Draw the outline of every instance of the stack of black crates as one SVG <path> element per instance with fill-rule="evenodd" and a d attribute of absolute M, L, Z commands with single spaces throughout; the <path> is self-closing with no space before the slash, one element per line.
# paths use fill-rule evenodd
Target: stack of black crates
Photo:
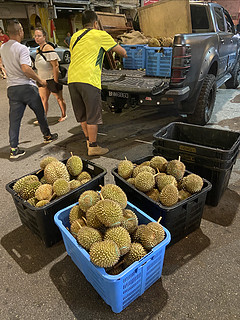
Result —
<path fill-rule="evenodd" d="M 235 163 L 238 155 L 240 143 L 240 133 L 232 131 L 205 127 L 177 122 L 171 123 L 154 134 L 155 140 L 153 144 L 154 148 L 153 153 L 155 155 L 160 155 L 168 159 L 176 159 L 180 156 L 187 169 L 193 173 L 197 174 L 211 182 L 212 186 L 212 190 L 207 194 L 206 204 L 213 206 L 217 206 L 222 196 L 228 185 L 233 166 Z"/>

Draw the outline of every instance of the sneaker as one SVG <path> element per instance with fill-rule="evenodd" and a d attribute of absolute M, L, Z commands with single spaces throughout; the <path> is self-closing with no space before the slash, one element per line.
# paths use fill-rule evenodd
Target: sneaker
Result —
<path fill-rule="evenodd" d="M 11 148 L 10 157 L 12 159 L 16 159 L 24 155 L 25 153 L 25 151 L 18 148 L 18 147 L 16 148 Z"/>
<path fill-rule="evenodd" d="M 52 134 L 49 135 L 51 136 L 44 136 L 44 143 L 49 143 L 53 141 L 58 139 L 58 134 L 56 133 Z"/>
<path fill-rule="evenodd" d="M 34 125 L 38 125 L 39 124 L 38 120 L 37 120 L 33 122 Z"/>
<path fill-rule="evenodd" d="M 91 156 L 100 156 L 105 154 L 109 152 L 109 149 L 107 148 L 103 148 L 99 146 L 94 147 L 90 147 L 89 145 L 88 150 L 88 155 Z"/>

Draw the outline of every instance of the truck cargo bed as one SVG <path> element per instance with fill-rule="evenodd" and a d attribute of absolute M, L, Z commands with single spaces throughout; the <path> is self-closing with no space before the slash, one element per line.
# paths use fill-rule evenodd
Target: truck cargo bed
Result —
<path fill-rule="evenodd" d="M 118 91 L 138 93 L 147 93 L 151 92 L 152 93 L 158 88 L 162 88 L 167 89 L 169 86 L 170 79 L 155 77 L 146 76 L 145 71 L 133 70 L 103 70 L 102 75 L 102 89 L 105 89 L 114 91 Z"/>

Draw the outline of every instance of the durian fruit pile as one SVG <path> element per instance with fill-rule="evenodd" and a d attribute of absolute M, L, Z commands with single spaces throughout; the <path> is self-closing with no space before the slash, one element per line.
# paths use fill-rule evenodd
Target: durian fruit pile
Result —
<path fill-rule="evenodd" d="M 163 156 L 154 156 L 153 158 L 136 166 L 130 161 L 126 159 L 119 162 L 118 167 L 118 174 L 137 189 L 145 193 L 149 197 L 155 201 L 160 203 L 165 206 L 169 207 L 174 205 L 178 202 L 183 200 L 195 193 L 200 192 L 203 186 L 203 179 L 199 176 L 195 174 L 190 174 L 185 176 L 185 167 L 184 163 L 180 161 L 180 157 L 178 160 L 172 160 L 168 162 Z"/>
<path fill-rule="evenodd" d="M 69 218 L 70 226 L 69 230 L 83 248 L 89 252 L 91 262 L 96 266 L 104 268 L 108 274 L 115 275 L 120 273 L 134 262 L 139 260 L 144 256 L 155 246 L 165 239 L 165 233 L 163 227 L 157 222 L 152 222 L 146 225 L 138 225 L 138 219 L 135 213 L 131 210 L 127 208 L 127 197 L 121 188 L 113 184 L 107 184 L 101 188 L 101 193 L 90 189 L 84 192 L 79 196 L 78 204 L 72 207 L 69 214 Z"/>
<path fill-rule="evenodd" d="M 66 194 L 72 190 L 86 183 L 91 179 L 91 175 L 87 171 L 83 171 L 83 164 L 82 160 L 79 156 L 71 155 L 71 157 L 67 159 L 66 165 L 62 162 L 58 160 L 54 157 L 50 156 L 43 158 L 40 163 L 40 167 L 44 172 L 44 174 L 40 181 L 37 175 L 28 175 L 16 181 L 13 186 L 13 190 L 21 197 L 34 207 L 41 207 L 48 204 L 49 202 Z"/>

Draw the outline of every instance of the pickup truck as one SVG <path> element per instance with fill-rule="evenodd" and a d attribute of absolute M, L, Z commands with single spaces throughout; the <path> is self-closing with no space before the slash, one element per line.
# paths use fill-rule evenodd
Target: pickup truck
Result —
<path fill-rule="evenodd" d="M 240 47 L 239 40 L 239 36 L 236 32 L 233 22 L 228 12 L 219 4 L 200 1 L 190 1 L 190 6 L 192 26 L 192 34 L 176 34 L 174 38 L 172 53 L 171 72 L 171 76 L 166 78 L 146 76 L 144 71 L 138 70 L 103 70 L 102 75 L 102 97 L 115 112 L 120 112 L 125 105 L 131 106 L 142 105 L 154 105 L 158 106 L 165 105 L 175 105 L 180 115 L 186 116 L 188 122 L 200 125 L 205 125 L 210 119 L 215 103 L 217 88 L 224 84 L 228 88 L 237 88 L 239 84 L 238 80 L 239 66 L 239 53 Z"/>

